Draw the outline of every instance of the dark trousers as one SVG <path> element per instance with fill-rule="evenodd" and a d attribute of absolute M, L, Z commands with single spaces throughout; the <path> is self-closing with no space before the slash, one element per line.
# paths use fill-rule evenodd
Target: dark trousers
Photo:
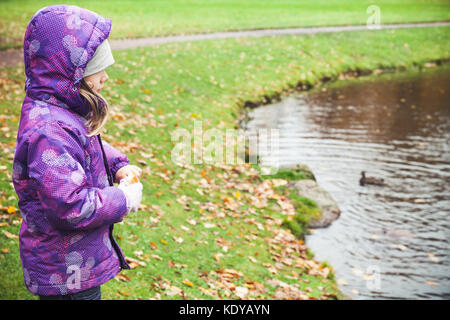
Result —
<path fill-rule="evenodd" d="M 98 286 L 86 290 L 71 294 L 63 295 L 61 295 L 39 296 L 40 300 L 101 300 L 101 290 L 100 286 Z"/>

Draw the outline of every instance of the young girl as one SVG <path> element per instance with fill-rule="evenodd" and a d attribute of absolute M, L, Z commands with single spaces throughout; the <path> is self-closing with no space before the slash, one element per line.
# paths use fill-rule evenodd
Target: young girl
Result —
<path fill-rule="evenodd" d="M 19 207 L 23 220 L 20 233 L 20 250 L 25 284 L 29 291 L 43 299 L 100 299 L 100 285 L 111 279 L 122 269 L 130 269 L 113 235 L 113 225 L 121 221 L 130 211 L 137 211 L 142 197 L 142 183 L 126 183 L 126 177 L 132 174 L 139 178 L 141 171 L 138 167 L 129 165 L 128 157 L 102 141 L 99 133 L 107 120 L 108 105 L 100 92 L 108 78 L 104 69 L 114 62 L 107 39 L 111 30 L 111 19 L 106 19 L 91 11 L 74 6 L 54 5 L 40 9 L 33 17 L 26 30 L 24 42 L 24 57 L 26 78 L 25 87 L 26 95 L 22 107 L 13 168 L 13 183 L 19 198 Z M 117 188 L 114 182 L 120 183 Z"/>

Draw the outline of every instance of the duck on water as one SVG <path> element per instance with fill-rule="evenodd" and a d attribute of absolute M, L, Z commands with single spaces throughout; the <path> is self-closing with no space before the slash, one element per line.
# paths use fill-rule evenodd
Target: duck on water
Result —
<path fill-rule="evenodd" d="M 372 185 L 385 186 L 386 184 L 383 178 L 367 177 L 366 178 L 365 171 L 362 171 L 361 173 L 361 177 L 359 181 L 360 185 L 363 186 L 368 185 Z"/>

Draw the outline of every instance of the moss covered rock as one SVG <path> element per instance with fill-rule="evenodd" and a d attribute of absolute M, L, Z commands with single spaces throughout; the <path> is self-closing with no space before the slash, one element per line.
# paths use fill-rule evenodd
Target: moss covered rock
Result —
<path fill-rule="evenodd" d="M 339 218 L 341 212 L 337 204 L 328 192 L 318 185 L 316 181 L 308 179 L 304 179 L 295 182 L 294 186 L 298 191 L 298 196 L 305 197 L 311 199 L 316 203 L 319 208 L 321 212 L 320 217 L 311 219 L 308 226 L 312 228 L 321 228 L 329 226 L 332 222 Z"/>

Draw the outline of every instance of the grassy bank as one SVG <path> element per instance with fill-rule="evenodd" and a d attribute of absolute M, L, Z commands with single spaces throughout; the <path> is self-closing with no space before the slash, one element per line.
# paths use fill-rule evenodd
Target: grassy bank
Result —
<path fill-rule="evenodd" d="M 136 260 L 134 269 L 123 272 L 121 277 L 106 284 L 103 289 L 104 297 L 111 299 L 147 299 L 151 298 L 174 299 L 202 299 L 250 297 L 260 299 L 287 298 L 344 298 L 337 289 L 330 267 L 315 260 L 304 244 L 281 226 L 283 219 L 294 211 L 294 203 L 277 190 L 285 179 L 263 179 L 258 172 L 245 166 L 219 166 L 196 164 L 181 167 L 172 162 L 170 156 L 173 146 L 170 133 L 177 128 L 192 129 L 194 120 L 202 121 L 203 128 L 234 128 L 245 101 L 257 102 L 303 84 L 312 86 L 325 77 L 334 78 L 349 70 L 371 70 L 379 68 L 409 68 L 423 65 L 428 61 L 450 57 L 450 27 L 424 29 L 372 31 L 299 37 L 293 36 L 222 40 L 168 44 L 155 47 L 114 52 L 116 63 L 108 69 L 110 80 L 103 93 L 112 103 L 112 115 L 103 138 L 129 155 L 131 161 L 144 167 L 144 209 L 129 216 L 114 230 L 126 255 Z M 24 287 L 20 263 L 17 237 L 20 223 L 15 192 L 10 183 L 16 133 L 23 94 L 23 68 L 0 69 L 0 119 L 2 126 L 0 133 L 0 199 L 3 209 L 0 222 L 0 298 L 34 298 Z"/>
<path fill-rule="evenodd" d="M 111 39 L 211 32 L 218 31 L 245 29 L 274 28 L 356 24 L 365 24 L 369 16 L 366 11 L 370 5 L 377 5 L 380 9 L 381 24 L 396 23 L 450 20 L 450 2 L 445 0 L 424 1 L 420 0 L 379 0 L 375 3 L 370 0 L 323 0 L 309 1 L 287 0 L 278 1 L 264 0 L 247 0 L 243 1 L 233 0 L 224 1 L 210 0 L 132 1 L 94 1 L 83 0 L 64 2 L 93 10 L 113 20 L 113 28 Z M 37 0 L 32 1 L 18 0 L 0 2 L 0 49 L 11 48 L 21 48 L 26 27 L 33 14 L 39 9 L 56 2 Z"/>

